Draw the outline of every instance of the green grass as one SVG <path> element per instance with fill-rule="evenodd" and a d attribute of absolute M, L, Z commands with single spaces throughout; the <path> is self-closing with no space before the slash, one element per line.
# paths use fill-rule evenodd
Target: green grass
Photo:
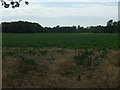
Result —
<path fill-rule="evenodd" d="M 79 54 L 73 57 L 75 61 L 76 64 L 79 65 L 84 65 L 91 66 L 92 64 L 91 54 L 92 55 L 94 55 L 94 52 L 92 51 L 85 51 L 81 53 L 77 53 Z"/>
<path fill-rule="evenodd" d="M 5 34 L 6 33 L 2 34 L 3 44 L 2 42 L 3 47 L 9 47 L 7 48 L 16 47 L 28 47 L 45 48 L 62 48 L 79 49 L 101 49 L 99 50 L 104 49 L 118 49 L 117 42 L 118 44 L 118 35 L 116 34 L 106 34 L 104 33 L 98 34 L 92 33 L 90 34 L 86 33 L 88 34 L 76 33 L 49 33 L 33 34 L 11 34 L 13 33 Z"/>
<path fill-rule="evenodd" d="M 93 64 L 94 66 L 98 66 L 101 62 L 104 57 L 105 59 L 105 56 L 107 52 L 106 51 L 102 51 L 101 54 L 99 51 L 99 54 L 95 55 L 97 53 L 94 51 L 90 50 L 86 50 L 82 52 L 80 52 L 72 58 L 74 59 L 74 60 L 77 65 L 90 66 Z"/>

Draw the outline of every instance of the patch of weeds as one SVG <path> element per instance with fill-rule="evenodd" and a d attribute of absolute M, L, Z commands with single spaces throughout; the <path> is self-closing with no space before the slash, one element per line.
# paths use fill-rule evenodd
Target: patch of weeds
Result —
<path fill-rule="evenodd" d="M 11 56 L 17 54 L 17 52 L 5 52 L 5 55 L 7 55 Z"/>
<path fill-rule="evenodd" d="M 22 73 L 25 73 L 30 70 L 38 70 L 38 69 L 37 65 L 33 59 L 30 59 L 22 57 L 22 61 L 21 70 Z"/>
<path fill-rule="evenodd" d="M 57 50 L 56 52 L 63 54 L 67 52 L 64 50 Z"/>
<path fill-rule="evenodd" d="M 50 60 L 55 60 L 54 55 L 53 57 L 52 55 Z"/>
<path fill-rule="evenodd" d="M 86 64 L 84 65 L 88 66 L 91 66 L 93 61 L 91 60 L 93 59 L 89 58 L 86 60 Z"/>
<path fill-rule="evenodd" d="M 73 72 L 71 71 L 64 73 L 68 76 L 72 76 L 73 74 Z"/>
<path fill-rule="evenodd" d="M 45 55 L 49 52 L 46 50 L 38 50 L 38 53 L 42 53 L 40 54 Z"/>
<path fill-rule="evenodd" d="M 79 54 L 73 57 L 74 59 L 76 64 L 79 65 L 91 66 L 92 64 L 91 54 L 92 56 L 94 54 L 93 51 L 90 51 L 86 50 L 84 52 L 78 53 Z"/>
<path fill-rule="evenodd" d="M 83 65 L 84 60 L 80 58 L 85 58 L 83 57 L 79 54 L 75 56 L 74 57 L 75 63 L 78 65 Z"/>
<path fill-rule="evenodd" d="M 26 53 L 30 55 L 34 55 L 37 54 L 37 50 L 36 52 L 33 48 L 33 50 L 28 50 Z"/>
<path fill-rule="evenodd" d="M 94 55 L 94 51 L 90 50 L 85 50 L 87 51 L 83 52 L 83 54 L 92 55 Z"/>
<path fill-rule="evenodd" d="M 81 81 L 81 75 L 78 75 L 77 80 L 77 81 Z"/>
<path fill-rule="evenodd" d="M 86 50 L 82 52 L 80 52 L 72 58 L 74 59 L 74 60 L 77 65 L 90 66 L 96 66 L 100 65 L 103 59 L 104 58 L 105 58 L 107 51 L 106 50 L 100 51 L 99 50 L 99 54 L 94 55 L 96 54 L 92 51 L 94 50 Z M 87 68 L 90 69 L 91 71 L 91 68 Z"/>
<path fill-rule="evenodd" d="M 100 56 L 100 58 L 104 58 L 106 55 L 107 51 L 105 50 L 103 51 L 102 52 Z"/>
<path fill-rule="evenodd" d="M 105 58 L 107 51 L 105 50 L 103 51 L 102 51 L 100 55 L 95 57 L 94 60 L 93 65 L 96 66 L 100 65 L 100 63 L 101 63 L 103 58 Z"/>
<path fill-rule="evenodd" d="M 97 66 L 101 63 L 97 60 L 96 61 L 95 60 L 93 64 L 95 65 L 93 66 Z"/>
<path fill-rule="evenodd" d="M 24 57 L 22 57 L 22 62 L 23 62 L 28 65 L 36 65 L 35 61 L 33 59 L 29 59 Z"/>

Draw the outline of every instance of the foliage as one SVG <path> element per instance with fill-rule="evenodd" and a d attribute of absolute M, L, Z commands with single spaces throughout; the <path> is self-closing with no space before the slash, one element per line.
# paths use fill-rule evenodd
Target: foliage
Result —
<path fill-rule="evenodd" d="M 38 50 L 38 53 L 42 53 L 40 54 L 45 55 L 49 52 L 46 50 Z"/>
<path fill-rule="evenodd" d="M 11 6 L 13 9 L 20 6 L 20 2 L 23 0 L 16 0 L 18 1 L 14 0 L 7 0 L 10 2 L 8 3 L 4 0 L 0 0 L 2 4 L 2 6 L 6 7 L 4 8 L 9 8 Z M 25 4 L 28 5 L 30 3 L 27 1 L 25 1 Z"/>
<path fill-rule="evenodd" d="M 43 27 L 40 25 L 36 23 L 27 22 L 25 21 L 26 22 L 22 21 L 17 21 L 19 22 L 14 22 L 8 23 L 10 22 L 6 23 L 8 22 L 2 23 L 2 32 L 7 33 L 38 33 L 43 31 Z"/>
<path fill-rule="evenodd" d="M 116 34 L 97 34 L 81 33 L 83 34 L 79 33 L 59 33 L 51 34 L 53 33 L 31 34 L 9 34 L 3 33 L 2 36 L 2 42 L 3 40 L 2 45 L 4 47 L 27 47 L 44 48 L 63 48 L 80 49 L 95 49 L 99 50 L 112 49 L 118 49 L 118 35 Z M 38 50 L 37 52 L 32 50 L 32 51 L 28 53 L 38 53 Z M 45 52 L 46 54 L 46 51 Z"/>
<path fill-rule="evenodd" d="M 74 60 L 77 65 L 90 66 L 97 66 L 101 63 L 103 58 L 105 58 L 107 52 L 105 51 L 107 50 L 102 50 L 102 51 L 98 53 L 100 54 L 95 54 L 95 51 L 91 50 L 86 50 L 82 52 L 80 52 L 72 58 L 74 59 Z"/>
<path fill-rule="evenodd" d="M 92 60 L 91 55 L 95 54 L 92 52 L 94 51 L 89 51 L 87 50 L 81 53 L 78 53 L 78 55 L 74 56 L 74 59 L 77 65 L 84 65 L 87 66 L 85 65 L 90 66 L 92 65 Z"/>
<path fill-rule="evenodd" d="M 109 20 L 107 23 L 107 26 L 100 26 L 102 25 L 94 26 L 90 26 L 85 28 L 80 26 L 81 25 L 75 26 L 61 26 L 57 25 L 56 27 L 43 27 L 39 24 L 37 23 L 33 23 L 25 21 L 11 22 L 3 22 L 2 25 L 2 32 L 5 33 L 117 33 L 118 31 L 118 26 L 120 26 L 119 22 L 114 21 L 113 23 L 113 20 Z"/>
<path fill-rule="evenodd" d="M 23 62 L 28 65 L 36 65 L 35 61 L 33 59 L 29 59 L 25 57 L 22 56 L 21 59 L 22 57 L 22 62 Z"/>

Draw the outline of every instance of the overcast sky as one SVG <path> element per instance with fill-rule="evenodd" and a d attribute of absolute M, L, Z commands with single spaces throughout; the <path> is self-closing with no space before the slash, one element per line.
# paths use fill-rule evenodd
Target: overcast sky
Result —
<path fill-rule="evenodd" d="M 0 18 L 1 16 L 0 22 L 7 21 L 16 21 L 20 20 L 36 22 L 42 25 L 43 26 L 50 26 L 52 27 L 58 25 L 64 26 L 69 25 L 79 25 L 83 26 L 98 25 L 106 25 L 106 22 L 111 19 L 115 20 L 116 22 L 118 19 L 118 1 L 120 0 L 27 0 L 31 3 L 27 6 L 23 3 L 25 2 L 22 2 L 20 8 L 11 9 L 13 8 L 6 9 L 1 6 L 0 7 Z"/>

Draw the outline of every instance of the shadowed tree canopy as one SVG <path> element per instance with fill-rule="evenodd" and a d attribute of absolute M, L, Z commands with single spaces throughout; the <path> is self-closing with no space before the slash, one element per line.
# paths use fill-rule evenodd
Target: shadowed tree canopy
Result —
<path fill-rule="evenodd" d="M 2 32 L 9 33 L 38 33 L 43 32 L 43 27 L 37 23 L 33 23 L 24 21 L 19 21 L 17 22 L 6 22 L 2 23 Z"/>
<path fill-rule="evenodd" d="M 76 26 L 72 25 L 74 26 L 62 26 L 58 25 L 54 27 L 42 27 L 40 24 L 36 23 L 29 22 L 25 21 L 9 22 L 3 22 L 2 25 L 2 32 L 5 33 L 116 33 L 120 30 L 118 30 L 120 26 L 120 21 L 117 22 L 112 20 L 109 20 L 106 24 L 106 26 L 100 26 L 102 25 L 95 26 L 91 26 L 84 28 L 86 27 L 81 27 L 80 25 Z"/>

